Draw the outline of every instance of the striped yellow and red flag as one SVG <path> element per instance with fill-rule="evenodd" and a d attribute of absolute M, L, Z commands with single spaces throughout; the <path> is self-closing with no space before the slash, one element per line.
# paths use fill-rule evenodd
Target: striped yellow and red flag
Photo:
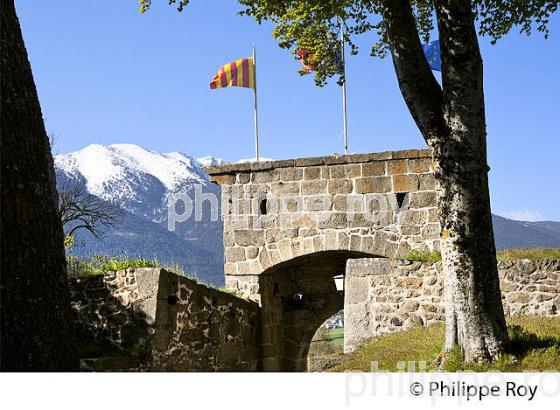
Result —
<path fill-rule="evenodd" d="M 227 64 L 219 68 L 218 73 L 210 83 L 210 89 L 222 88 L 232 86 L 251 88 L 255 88 L 255 76 L 254 61 L 252 57 L 246 57 Z"/>

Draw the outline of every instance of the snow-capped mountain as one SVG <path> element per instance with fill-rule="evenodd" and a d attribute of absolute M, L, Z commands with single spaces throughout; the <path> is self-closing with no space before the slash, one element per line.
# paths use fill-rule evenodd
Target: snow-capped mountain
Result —
<path fill-rule="evenodd" d="M 199 184 L 215 192 L 203 171 L 201 167 L 223 163 L 223 161 L 209 156 L 197 159 L 178 152 L 160 153 L 149 151 L 137 145 L 131 144 L 115 144 L 107 146 L 92 144 L 79 151 L 55 156 L 55 167 L 58 171 L 74 178 L 84 178 L 88 192 L 105 200 L 118 204 L 128 211 L 141 214 L 148 217 L 153 209 L 154 201 L 160 204 L 164 203 L 168 194 L 182 192 L 191 185 Z"/>
<path fill-rule="evenodd" d="M 174 233 L 167 230 L 168 201 L 170 194 L 189 194 L 192 199 L 196 189 L 205 194 L 215 194 L 219 200 L 220 190 L 218 186 L 210 183 L 207 176 L 201 169 L 205 166 L 220 164 L 224 161 L 209 156 L 197 159 L 179 152 L 163 153 L 154 152 L 132 144 L 115 144 L 107 146 L 92 144 L 79 151 L 55 156 L 54 161 L 59 187 L 75 181 L 82 181 L 90 194 L 121 207 L 125 212 L 122 223 L 114 229 L 107 229 L 102 243 L 84 233 L 79 238 L 82 245 L 72 249 L 74 253 L 85 255 L 95 253 L 114 254 L 125 253 L 131 256 L 155 258 L 162 262 L 181 265 L 187 273 L 200 276 L 204 280 L 217 284 L 223 282 L 222 225 L 220 220 L 211 221 L 210 202 L 203 203 L 203 219 L 195 222 L 194 217 L 177 225 Z"/>

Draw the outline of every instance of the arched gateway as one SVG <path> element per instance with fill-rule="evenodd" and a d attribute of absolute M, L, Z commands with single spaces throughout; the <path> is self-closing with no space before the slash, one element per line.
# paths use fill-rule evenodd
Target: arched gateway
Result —
<path fill-rule="evenodd" d="M 329 317 L 344 307 L 344 293 L 336 288 L 333 277 L 344 273 L 347 259 L 370 257 L 394 258 L 414 250 L 437 249 L 440 229 L 437 214 L 434 180 L 429 150 L 389 152 L 224 165 L 205 169 L 213 182 L 221 185 L 224 234 L 226 287 L 244 296 L 259 302 L 262 308 L 262 361 L 264 370 L 305 370 L 310 340 L 317 328 Z"/>

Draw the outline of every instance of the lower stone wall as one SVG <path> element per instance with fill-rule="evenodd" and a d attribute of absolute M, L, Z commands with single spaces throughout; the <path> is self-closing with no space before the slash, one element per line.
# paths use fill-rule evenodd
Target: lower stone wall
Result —
<path fill-rule="evenodd" d="M 70 285 L 76 328 L 78 332 L 76 339 L 83 358 L 96 359 L 103 355 L 130 357 L 137 359 L 137 370 L 160 371 L 257 371 L 260 366 L 260 309 L 257 304 L 197 283 L 192 280 L 158 268 L 143 268 L 112 272 L 105 275 L 71 280 Z M 90 363 L 126 363 L 126 370 L 131 370 L 130 361 L 116 360 L 81 360 L 87 370 L 95 370 Z M 103 370 L 120 370 L 116 368 L 102 367 Z"/>
<path fill-rule="evenodd" d="M 415 325 L 425 325 L 444 320 L 443 287 L 442 268 L 441 263 L 430 264 L 417 262 L 367 258 L 349 260 L 346 267 L 344 312 L 345 318 L 345 352 L 353 351 L 363 340 L 384 333 L 403 330 Z M 504 308 L 506 315 L 526 314 L 531 315 L 560 315 L 560 260 L 545 260 L 539 261 L 519 260 L 512 262 L 500 262 L 498 265 Z"/>
<path fill-rule="evenodd" d="M 153 343 L 154 351 L 151 364 L 151 370 L 164 371 L 259 371 L 260 347 L 260 309 L 257 304 L 227 293 L 197 283 L 187 278 L 161 270 L 161 275 L 159 297 L 161 306 L 165 305 L 157 319 L 156 335 L 160 338 Z"/>
<path fill-rule="evenodd" d="M 147 343 L 150 339 L 149 328 L 144 310 L 139 308 L 139 293 L 134 270 L 123 270 L 102 275 L 71 279 L 69 285 L 74 316 L 75 341 L 80 356 L 108 354 L 123 354 Z"/>

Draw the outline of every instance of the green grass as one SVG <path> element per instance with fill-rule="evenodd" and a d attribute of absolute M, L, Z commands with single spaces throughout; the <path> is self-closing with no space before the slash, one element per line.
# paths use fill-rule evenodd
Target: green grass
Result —
<path fill-rule="evenodd" d="M 347 360 L 331 369 L 329 371 L 360 371 L 367 372 L 371 371 L 372 362 L 376 361 L 379 370 L 395 371 L 399 370 L 399 362 L 404 362 L 413 361 L 417 363 L 421 361 L 433 361 L 441 350 L 444 333 L 444 325 L 437 325 L 426 327 L 416 327 L 406 331 L 396 333 L 392 333 L 377 337 L 366 342 L 355 351 L 349 355 Z"/>
<path fill-rule="evenodd" d="M 508 261 L 524 259 L 536 260 L 549 259 L 560 259 L 560 248 L 535 248 L 531 249 L 510 249 L 502 250 L 497 252 L 497 257 L 498 261 Z"/>
<path fill-rule="evenodd" d="M 441 261 L 441 256 L 440 252 L 436 251 L 409 251 L 397 259 L 403 260 L 416 261 L 429 263 L 433 263 Z"/>
<path fill-rule="evenodd" d="M 162 268 L 174 273 L 185 276 L 197 281 L 197 278 L 193 278 L 183 272 L 183 270 L 177 265 L 172 266 L 160 263 L 156 260 L 145 259 L 141 258 L 129 258 L 125 256 L 118 257 L 114 256 L 110 257 L 102 255 L 94 255 L 87 259 L 82 259 L 71 255 L 67 255 L 68 277 L 71 278 L 103 275 L 107 272 L 127 269 L 151 267 L 158 268 Z"/>
<path fill-rule="evenodd" d="M 329 340 L 330 339 L 338 345 L 341 351 L 343 351 L 344 343 L 344 328 L 336 328 L 332 329 L 329 329 L 328 336 Z"/>
<path fill-rule="evenodd" d="M 73 256 L 67 256 L 68 270 L 68 277 L 82 277 L 102 275 L 109 271 L 124 270 L 122 269 L 149 267 L 160 267 L 156 261 L 145 259 L 131 259 L 124 257 L 110 257 L 99 255 L 95 255 L 88 259 L 83 259 Z"/>
<path fill-rule="evenodd" d="M 309 355 L 319 357 L 333 355 L 339 355 L 343 353 L 344 343 L 344 329 L 342 328 L 329 329 L 322 327 L 318 329 L 311 342 Z"/>
<path fill-rule="evenodd" d="M 453 350 L 446 358 L 445 365 L 445 371 L 509 371 L 513 372 L 530 371 L 560 371 L 560 317 L 522 316 L 508 317 L 508 331 L 510 339 L 507 353 L 492 363 L 480 365 L 463 365 L 460 349 Z M 423 362 L 426 371 L 436 371 L 436 360 L 443 346 L 444 336 L 444 324 L 438 324 L 427 327 L 415 327 L 406 331 L 383 335 L 366 342 L 350 355 L 346 361 L 328 370 L 333 372 L 350 371 L 371 371 L 372 361 L 377 361 L 379 370 L 393 371 L 404 370 L 409 362 L 415 362 L 415 369 L 419 371 L 419 364 Z"/>
<path fill-rule="evenodd" d="M 560 248 L 530 248 L 524 249 L 508 249 L 497 251 L 497 261 L 511 261 L 523 259 L 537 260 L 548 259 L 560 259 Z M 420 262 L 433 263 L 441 261 L 441 256 L 440 252 L 434 251 L 410 251 L 399 257 L 400 260 L 418 261 Z"/>

